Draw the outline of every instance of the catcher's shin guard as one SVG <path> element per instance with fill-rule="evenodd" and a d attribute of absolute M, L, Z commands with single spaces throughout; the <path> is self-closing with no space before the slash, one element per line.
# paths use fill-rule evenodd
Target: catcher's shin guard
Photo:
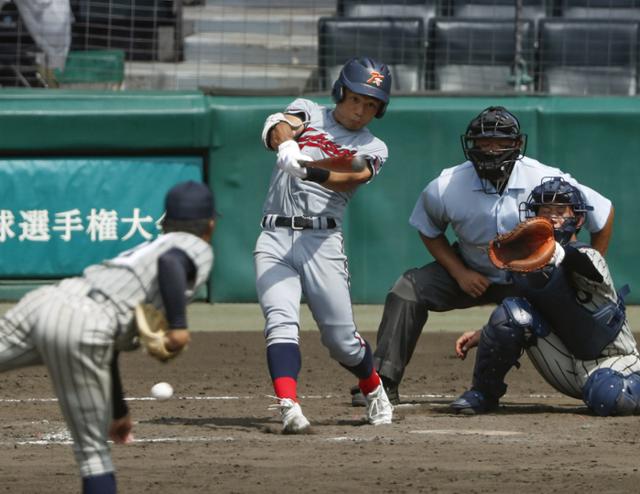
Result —
<path fill-rule="evenodd" d="M 503 380 L 512 366 L 517 365 L 526 343 L 526 330 L 529 326 L 531 316 L 517 304 L 518 299 L 508 298 L 492 312 L 488 324 L 483 328 L 477 350 L 473 378 L 472 389 L 480 391 L 487 399 L 496 401 L 505 394 L 507 387 Z"/>

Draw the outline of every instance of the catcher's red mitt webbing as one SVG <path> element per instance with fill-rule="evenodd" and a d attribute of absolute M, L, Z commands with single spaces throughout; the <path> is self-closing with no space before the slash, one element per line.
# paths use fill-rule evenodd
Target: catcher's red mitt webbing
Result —
<path fill-rule="evenodd" d="M 498 268 L 517 272 L 530 272 L 540 269 L 548 264 L 556 249 L 553 224 L 547 218 L 535 217 L 518 224 L 512 231 L 500 235 L 490 242 L 489 249 L 489 257 L 492 263 Z"/>

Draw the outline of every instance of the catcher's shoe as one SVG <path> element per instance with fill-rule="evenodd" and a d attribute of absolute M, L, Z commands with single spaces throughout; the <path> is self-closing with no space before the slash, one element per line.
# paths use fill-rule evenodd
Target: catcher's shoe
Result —
<path fill-rule="evenodd" d="M 489 399 L 484 396 L 480 391 L 473 390 L 466 391 L 458 398 L 449 405 L 452 410 L 456 413 L 468 415 L 482 414 L 491 412 L 497 409 L 499 405 L 497 400 Z"/>
<path fill-rule="evenodd" d="M 366 414 L 368 422 L 373 425 L 392 424 L 393 407 L 390 403 L 384 388 L 381 383 L 375 390 L 366 395 L 367 407 L 367 412 Z"/>
<path fill-rule="evenodd" d="M 395 406 L 400 404 L 400 401 L 398 388 L 398 384 L 385 377 L 380 376 L 388 398 L 390 403 Z M 357 385 L 352 387 L 350 391 L 351 395 L 352 405 L 354 407 L 367 406 L 367 402 L 365 397 L 359 387 Z"/>
<path fill-rule="evenodd" d="M 306 417 L 302 413 L 300 404 L 288 398 L 279 399 L 279 403 L 275 406 L 279 408 L 283 425 L 282 433 L 287 434 L 303 434 L 309 432 L 310 428 L 310 424 Z"/>

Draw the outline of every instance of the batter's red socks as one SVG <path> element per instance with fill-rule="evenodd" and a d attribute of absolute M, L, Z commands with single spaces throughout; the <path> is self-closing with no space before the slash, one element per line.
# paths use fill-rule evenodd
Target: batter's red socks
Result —
<path fill-rule="evenodd" d="M 288 398 L 293 400 L 297 402 L 297 381 L 290 377 L 279 377 L 273 380 L 273 385 L 275 393 L 278 398 Z"/>
<path fill-rule="evenodd" d="M 375 369 L 373 369 L 369 377 L 364 379 L 360 379 L 358 384 L 360 389 L 365 396 L 376 389 L 380 385 L 381 381 L 379 376 Z"/>

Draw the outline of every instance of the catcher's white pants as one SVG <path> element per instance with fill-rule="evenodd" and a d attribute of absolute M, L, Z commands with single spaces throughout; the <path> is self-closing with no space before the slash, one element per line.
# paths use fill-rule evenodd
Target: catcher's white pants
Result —
<path fill-rule="evenodd" d="M 543 338 L 538 338 L 536 345 L 527 349 L 527 353 L 535 367 L 545 380 L 558 391 L 564 394 L 582 400 L 582 389 L 588 378 L 595 370 L 609 368 L 618 371 L 626 376 L 632 373 L 640 373 L 640 356 L 636 348 L 634 339 L 628 327 L 628 323 L 625 324 L 615 341 L 606 347 L 601 358 L 587 361 L 576 359 L 556 335 L 552 333 Z"/>
<path fill-rule="evenodd" d="M 115 313 L 108 305 L 101 304 L 86 296 L 90 287 L 83 280 L 76 278 L 62 281 L 58 286 L 43 287 L 29 293 L 0 320 L 0 372 L 25 366 L 43 364 L 47 366 L 60 407 L 74 442 L 73 449 L 82 477 L 97 475 L 113 471 L 110 449 L 107 440 L 112 414 L 111 380 L 110 365 L 112 359 L 114 334 L 117 328 Z"/>
<path fill-rule="evenodd" d="M 278 227 L 271 230 L 264 230 L 259 236 L 254 254 L 255 260 L 257 294 L 265 319 L 265 334 L 267 346 L 276 343 L 299 343 L 299 313 L 301 296 L 304 295 L 321 333 L 322 342 L 329 350 L 332 358 L 347 366 L 357 366 L 364 357 L 365 349 L 363 340 L 357 332 L 353 317 L 349 287 L 349 276 L 346 256 L 344 252 L 342 232 L 334 229 L 328 230 L 314 229 L 300 230 Z"/>

